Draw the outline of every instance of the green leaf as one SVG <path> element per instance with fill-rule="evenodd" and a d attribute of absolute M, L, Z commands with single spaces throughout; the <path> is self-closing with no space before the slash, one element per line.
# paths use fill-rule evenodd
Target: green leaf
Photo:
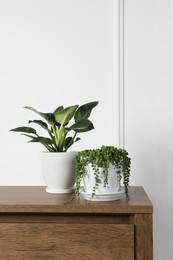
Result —
<path fill-rule="evenodd" d="M 87 103 L 78 108 L 78 109 L 75 114 L 75 121 L 76 123 L 82 121 L 80 120 L 85 120 L 89 118 L 90 115 L 92 110 L 98 103 L 97 101 L 92 101 L 94 102 Z"/>
<path fill-rule="evenodd" d="M 36 138 L 36 137 L 31 135 L 22 133 L 21 135 L 27 136 L 28 137 L 32 139 Z"/>
<path fill-rule="evenodd" d="M 73 144 L 73 138 L 71 137 L 67 137 L 64 142 L 65 151 L 66 150 Z"/>
<path fill-rule="evenodd" d="M 91 121 L 87 119 L 85 120 L 83 120 L 74 124 L 70 127 L 68 128 L 75 131 L 76 132 L 86 132 L 91 130 L 95 128 L 94 127 Z"/>
<path fill-rule="evenodd" d="M 82 139 L 78 137 L 78 138 L 75 139 L 75 143 L 76 142 L 80 140 Z"/>
<path fill-rule="evenodd" d="M 64 109 L 64 107 L 62 106 L 58 107 L 53 113 L 55 114 L 60 111 Z"/>
<path fill-rule="evenodd" d="M 35 137 L 30 141 L 28 142 L 39 142 L 43 144 L 45 144 L 52 145 L 53 143 L 51 139 L 50 138 L 40 137 Z"/>
<path fill-rule="evenodd" d="M 76 111 L 76 110 L 78 107 L 78 105 L 73 105 L 75 106 L 71 106 L 59 111 L 53 115 L 55 115 L 55 120 L 62 125 L 64 125 L 68 123 L 74 115 Z"/>
<path fill-rule="evenodd" d="M 9 130 L 12 131 L 25 133 L 29 133 L 36 134 L 36 130 L 34 128 L 22 126 L 23 127 L 19 127 Z"/>
<path fill-rule="evenodd" d="M 73 143 L 77 142 L 78 141 L 82 139 L 80 138 L 79 137 L 74 140 L 72 137 L 68 137 L 65 139 L 64 146 L 66 152 L 67 150 L 67 149 L 73 145 Z"/>
<path fill-rule="evenodd" d="M 36 143 L 40 143 L 45 146 L 48 151 L 51 152 L 55 152 L 57 151 L 53 144 L 52 140 L 50 138 L 40 137 L 33 137 L 35 138 L 31 138 L 33 139 L 28 142 Z"/>
<path fill-rule="evenodd" d="M 38 111 L 32 107 L 28 106 L 23 107 L 27 109 L 28 109 L 36 113 L 42 117 L 51 124 L 55 122 L 54 114 L 52 113 L 43 113 Z"/>
<path fill-rule="evenodd" d="M 41 120 L 29 120 L 29 123 L 35 123 L 39 125 L 45 129 L 48 130 L 48 125 L 44 122 Z"/>

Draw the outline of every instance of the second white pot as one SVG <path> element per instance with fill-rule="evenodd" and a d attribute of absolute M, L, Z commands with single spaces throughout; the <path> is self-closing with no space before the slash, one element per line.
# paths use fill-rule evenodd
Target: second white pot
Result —
<path fill-rule="evenodd" d="M 42 172 L 43 176 L 46 186 L 46 191 L 49 193 L 69 193 L 73 191 L 74 190 L 75 178 L 75 164 L 74 160 L 75 158 L 76 152 L 72 151 L 73 152 L 56 152 L 58 153 L 45 152 L 41 153 L 41 160 Z"/>
<path fill-rule="evenodd" d="M 99 183 L 97 188 L 95 194 L 113 194 L 118 192 L 119 188 L 119 183 L 117 177 L 116 170 L 112 164 L 110 164 L 108 171 L 108 184 L 106 187 L 104 186 L 103 169 L 101 168 L 100 167 Z M 86 176 L 83 178 L 84 188 L 84 192 L 91 194 L 93 193 L 93 189 L 95 185 L 95 178 L 94 171 L 92 168 L 91 164 L 89 164 L 86 168 L 86 172 L 87 172 Z"/>

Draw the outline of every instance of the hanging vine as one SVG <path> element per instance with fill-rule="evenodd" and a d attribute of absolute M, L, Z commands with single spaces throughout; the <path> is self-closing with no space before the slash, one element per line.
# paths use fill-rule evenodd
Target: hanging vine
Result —
<path fill-rule="evenodd" d="M 122 179 L 123 181 L 124 189 L 125 191 L 126 199 L 129 199 L 129 182 L 130 172 L 131 160 L 128 155 L 128 152 L 124 149 L 118 148 L 111 146 L 102 146 L 101 148 L 97 149 L 90 150 L 86 150 L 78 152 L 75 159 L 76 169 L 76 189 L 75 193 L 78 197 L 80 193 L 81 183 L 81 182 L 83 178 L 87 173 L 86 168 L 88 164 L 91 164 L 94 172 L 95 180 L 95 184 L 93 188 L 92 198 L 94 196 L 98 187 L 99 183 L 100 168 L 104 169 L 103 170 L 103 175 L 104 187 L 108 187 L 108 178 L 110 162 L 113 165 L 116 171 L 119 184 L 121 184 Z"/>

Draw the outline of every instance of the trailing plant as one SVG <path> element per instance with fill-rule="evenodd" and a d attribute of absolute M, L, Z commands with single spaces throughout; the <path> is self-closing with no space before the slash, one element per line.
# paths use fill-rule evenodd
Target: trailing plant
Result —
<path fill-rule="evenodd" d="M 40 143 L 50 152 L 66 152 L 73 144 L 82 138 L 76 137 L 78 133 L 86 132 L 94 129 L 92 122 L 88 118 L 90 117 L 92 110 L 98 103 L 97 101 L 93 101 L 85 104 L 79 107 L 79 105 L 75 105 L 64 108 L 63 106 L 59 106 L 53 113 L 44 113 L 40 112 L 34 108 L 29 106 L 25 106 L 24 108 L 28 109 L 34 112 L 45 119 L 43 120 L 29 120 L 28 124 L 37 124 L 46 131 L 48 136 L 45 137 L 38 134 L 35 128 L 27 126 L 23 126 L 15 128 L 10 130 L 11 131 L 19 132 L 31 139 L 29 142 L 36 143 Z M 69 127 L 69 125 L 69 124 L 73 118 L 73 122 Z M 69 135 L 72 131 L 71 137 Z"/>
<path fill-rule="evenodd" d="M 95 181 L 95 185 L 93 188 L 92 198 L 94 196 L 98 187 L 99 183 L 100 167 L 103 168 L 103 172 L 104 187 L 108 187 L 108 181 L 109 167 L 111 163 L 114 167 L 116 171 L 117 175 L 117 179 L 120 185 L 122 178 L 126 197 L 126 199 L 129 199 L 129 182 L 130 172 L 131 160 L 128 155 L 127 151 L 124 149 L 118 148 L 111 146 L 102 146 L 100 149 L 86 150 L 78 152 L 75 159 L 76 169 L 76 190 L 75 192 L 78 197 L 80 193 L 81 183 L 81 182 L 83 178 L 87 173 L 86 168 L 88 164 L 92 164 L 91 165 L 94 171 Z"/>

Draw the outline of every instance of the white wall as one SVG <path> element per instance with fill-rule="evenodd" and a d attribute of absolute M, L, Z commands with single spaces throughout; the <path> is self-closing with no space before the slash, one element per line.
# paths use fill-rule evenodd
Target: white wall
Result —
<path fill-rule="evenodd" d="M 173 197 L 172 193 L 173 189 L 173 76 L 172 72 L 173 68 L 173 0 L 131 0 L 125 2 L 125 105 L 125 110 L 126 118 L 125 123 L 126 141 L 126 146 L 132 158 L 132 162 L 131 185 L 143 185 L 154 205 L 154 260 L 173 260 L 173 227 L 172 223 L 173 207 Z"/>
<path fill-rule="evenodd" d="M 37 118 L 35 114 L 24 109 L 23 106 L 30 105 L 43 112 L 52 112 L 60 105 L 69 106 L 75 104 L 81 104 L 98 99 L 99 104 L 93 111 L 91 118 L 96 130 L 79 135 L 83 139 L 71 148 L 77 150 L 98 147 L 102 145 L 117 144 L 118 140 L 118 61 L 118 1 L 110 0 L 17 0 L 1 0 L 0 5 L 0 83 L 1 89 L 0 102 L 1 124 L 1 158 L 0 185 L 12 185 L 16 184 L 31 185 L 44 184 L 40 173 L 39 154 L 43 149 L 40 144 L 27 144 L 28 139 L 16 133 L 8 132 L 12 128 L 27 124 L 28 120 Z"/>

